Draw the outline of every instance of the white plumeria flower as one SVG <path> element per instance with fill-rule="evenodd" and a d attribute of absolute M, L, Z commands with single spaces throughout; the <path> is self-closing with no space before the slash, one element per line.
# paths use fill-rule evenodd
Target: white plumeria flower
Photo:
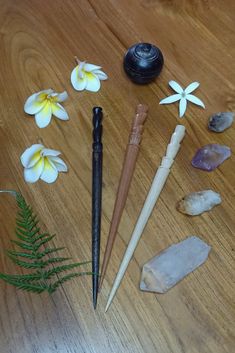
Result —
<path fill-rule="evenodd" d="M 100 83 L 101 80 L 105 80 L 109 77 L 102 71 L 100 66 L 95 65 L 84 62 L 80 62 L 76 57 L 75 59 L 78 64 L 73 70 L 71 74 L 71 82 L 74 89 L 78 91 L 86 90 L 94 92 L 97 92 L 100 88 L 101 84 Z"/>
<path fill-rule="evenodd" d="M 159 104 L 168 104 L 173 103 L 177 101 L 179 101 L 179 117 L 181 118 L 185 114 L 187 106 L 187 101 L 189 101 L 195 104 L 204 108 L 206 108 L 204 104 L 200 99 L 193 95 L 191 93 L 199 87 L 200 83 L 198 82 L 193 82 L 190 84 L 184 89 L 175 81 L 171 80 L 170 82 L 169 80 L 169 85 L 177 94 L 172 95 L 161 100 Z"/>
<path fill-rule="evenodd" d="M 68 168 L 62 159 L 58 157 L 61 153 L 55 150 L 45 148 L 42 144 L 33 144 L 31 147 L 27 148 L 21 156 L 21 162 L 24 167 L 24 177 L 25 181 L 30 183 L 34 183 L 40 179 L 48 183 L 53 183 L 57 178 L 59 172 L 67 172 Z"/>
<path fill-rule="evenodd" d="M 66 100 L 68 96 L 67 92 L 65 91 L 61 93 L 56 93 L 53 89 L 48 89 L 35 93 L 28 98 L 25 103 L 24 108 L 25 112 L 31 115 L 35 115 L 35 121 L 39 128 L 43 128 L 49 125 L 50 122 L 53 115 L 62 120 L 68 120 L 69 118 L 67 113 L 60 103 Z"/>

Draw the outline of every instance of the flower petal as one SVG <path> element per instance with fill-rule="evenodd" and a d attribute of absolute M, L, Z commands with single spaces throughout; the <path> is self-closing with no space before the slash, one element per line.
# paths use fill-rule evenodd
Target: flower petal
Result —
<path fill-rule="evenodd" d="M 92 73 L 86 73 L 87 81 L 86 90 L 94 92 L 97 92 L 100 88 L 100 81 L 98 77 Z"/>
<path fill-rule="evenodd" d="M 203 102 L 197 97 L 193 95 L 189 94 L 187 94 L 186 97 L 187 100 L 195 104 L 204 108 L 205 108 L 205 106 Z"/>
<path fill-rule="evenodd" d="M 37 113 L 45 106 L 46 102 L 47 101 L 38 101 L 37 99 L 40 93 L 35 93 L 29 97 L 26 101 L 24 107 L 24 111 L 28 114 L 33 115 Z"/>
<path fill-rule="evenodd" d="M 107 74 L 100 70 L 96 70 L 92 72 L 101 80 L 107 80 L 108 78 Z"/>
<path fill-rule="evenodd" d="M 78 66 L 76 66 L 73 70 L 71 74 L 71 82 L 74 89 L 80 91 L 84 90 L 86 88 L 87 80 L 86 75 L 82 78 L 78 76 Z"/>
<path fill-rule="evenodd" d="M 58 176 L 58 172 L 56 168 L 49 162 L 48 158 L 45 158 L 44 161 L 44 168 L 42 173 L 40 177 L 42 180 L 48 183 L 52 183 L 56 180 Z"/>
<path fill-rule="evenodd" d="M 25 181 L 31 183 L 35 183 L 40 177 L 43 171 L 44 167 L 44 160 L 42 157 L 33 167 L 29 168 L 25 168 L 24 171 L 24 177 Z"/>
<path fill-rule="evenodd" d="M 184 90 L 186 94 L 188 94 L 192 92 L 198 88 L 200 84 L 199 82 L 193 82 L 187 86 L 185 90 Z"/>
<path fill-rule="evenodd" d="M 181 99 L 181 95 L 179 94 L 176 94 L 172 95 L 163 99 L 158 103 L 160 104 L 168 104 L 173 103 Z"/>
<path fill-rule="evenodd" d="M 56 95 L 56 94 L 52 89 L 49 89 L 45 90 L 38 92 L 38 94 L 36 98 L 37 102 L 40 102 L 38 103 L 46 101 L 48 96 Z M 46 105 L 46 102 L 45 103 Z"/>
<path fill-rule="evenodd" d="M 57 156 L 61 154 L 61 152 L 56 150 L 45 148 L 44 148 L 42 152 L 42 156 L 44 157 L 51 156 Z"/>
<path fill-rule="evenodd" d="M 180 94 L 181 94 L 183 93 L 183 89 L 176 81 L 172 80 L 170 81 L 169 82 L 169 86 L 176 92 Z"/>
<path fill-rule="evenodd" d="M 93 64 L 85 63 L 83 67 L 83 70 L 87 72 L 91 72 L 95 70 L 100 70 L 101 68 L 101 66 L 98 66 Z"/>
<path fill-rule="evenodd" d="M 35 119 L 36 123 L 37 124 L 39 128 L 43 128 L 49 125 L 50 121 L 51 121 L 52 113 L 51 103 L 48 101 L 42 110 L 35 115 Z"/>
<path fill-rule="evenodd" d="M 187 102 L 186 98 L 181 98 L 179 105 L 179 116 L 180 118 L 183 117 L 183 116 L 185 113 L 187 106 Z"/>
<path fill-rule="evenodd" d="M 43 94 L 41 95 L 45 94 L 43 95 L 49 95 L 54 93 L 54 90 L 50 88 L 49 89 L 43 90 L 38 92 L 38 94 Z"/>
<path fill-rule="evenodd" d="M 62 120 L 69 120 L 69 117 L 65 109 L 58 103 L 54 103 L 50 106 L 52 106 L 52 114 L 56 116 L 58 118 Z"/>
<path fill-rule="evenodd" d="M 41 155 L 41 150 L 39 150 L 39 151 L 35 153 L 28 164 L 27 168 L 31 168 L 32 167 L 40 160 L 42 156 Z"/>
<path fill-rule="evenodd" d="M 68 170 L 68 168 L 64 161 L 61 158 L 57 157 L 50 157 L 50 161 L 52 161 L 56 168 L 59 172 L 67 172 Z"/>
<path fill-rule="evenodd" d="M 61 102 L 65 101 L 68 97 L 68 93 L 65 91 L 63 92 L 58 94 L 57 97 L 57 102 Z"/>
<path fill-rule="evenodd" d="M 85 75 L 84 67 L 85 63 L 86 62 L 80 62 L 77 68 L 77 74 L 78 78 L 83 79 Z"/>
<path fill-rule="evenodd" d="M 33 144 L 31 147 L 27 148 L 21 156 L 20 158 L 22 165 L 26 168 L 31 167 L 33 166 L 32 161 L 33 158 L 35 154 L 42 152 L 40 151 L 45 147 L 41 144 Z M 36 159 L 35 164 L 37 161 Z"/>

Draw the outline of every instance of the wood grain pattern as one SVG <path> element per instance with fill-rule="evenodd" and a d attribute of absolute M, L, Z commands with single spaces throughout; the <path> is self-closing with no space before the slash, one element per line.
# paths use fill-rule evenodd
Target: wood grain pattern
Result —
<path fill-rule="evenodd" d="M 217 111 L 235 110 L 235 2 L 231 0 L 182 0 L 88 0 L 42 0 L 0 1 L 0 187 L 20 190 L 41 218 L 43 226 L 53 233 L 57 233 L 56 245 L 65 245 L 69 256 L 82 261 L 91 258 L 91 113 L 93 106 L 102 106 L 104 113 L 104 171 L 101 257 L 103 255 L 114 204 L 128 134 L 136 105 L 140 103 L 149 105 L 149 113 L 138 161 L 109 268 L 100 294 L 96 313 L 92 306 L 91 277 L 85 277 L 67 284 L 51 297 L 20 292 L 0 282 L 0 333 L 1 353 L 37 353 L 122 353 L 126 352 L 137 353 L 232 353 L 235 343 L 234 314 L 234 229 L 234 180 L 235 161 L 233 156 L 214 172 L 206 173 L 190 167 L 190 160 L 198 147 L 211 142 L 227 144 L 234 151 L 235 132 L 234 126 L 222 134 L 211 133 L 205 128 L 209 115 Z M 186 125 L 187 133 L 171 174 L 148 224 L 109 313 L 104 314 L 104 308 L 112 282 L 154 174 L 170 135 L 177 123 L 177 105 L 159 106 L 159 100 L 172 92 L 166 84 L 171 78 L 185 86 L 196 79 L 202 84 L 197 93 L 207 106 L 205 111 L 190 104 L 185 119 L 179 121 Z M 198 235 L 213 247 L 207 262 L 166 294 L 158 295 L 143 293 L 138 290 L 141 266 L 162 249 L 192 234 Z M 41 138 L 46 146 L 63 151 L 62 157 L 69 164 L 69 173 L 61 175 L 55 184 L 49 185 L 41 182 L 31 185 L 24 182 L 19 157 L 23 151 Z M 149 41 L 160 47 L 165 57 L 165 66 L 159 80 L 147 86 L 136 86 L 127 79 L 122 68 L 122 58 L 128 47 L 138 41 Z M 49 127 L 42 129 L 37 128 L 32 118 L 23 113 L 23 104 L 30 93 L 50 87 L 57 91 L 68 90 L 69 98 L 64 105 L 70 116 L 70 121 L 64 122 L 54 119 Z M 82 60 L 102 65 L 111 79 L 102 83 L 102 88 L 97 94 L 73 91 L 69 81 L 75 54 Z M 211 212 L 194 219 L 176 212 L 175 205 L 186 193 L 210 188 L 220 192 L 224 202 Z M 0 271 L 13 272 L 14 268 L 4 255 L 3 248 L 10 246 L 10 239 L 13 235 L 16 206 L 9 195 L 0 195 Z"/>

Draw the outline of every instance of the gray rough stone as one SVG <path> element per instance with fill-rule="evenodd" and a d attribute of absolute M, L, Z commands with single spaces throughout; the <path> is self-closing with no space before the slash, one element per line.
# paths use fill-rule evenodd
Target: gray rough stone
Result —
<path fill-rule="evenodd" d="M 211 249 L 212 248 L 199 238 L 195 236 L 192 236 L 176 244 L 174 244 L 160 253 L 149 261 L 143 266 L 140 284 L 140 290 L 160 293 L 164 293 L 166 292 L 175 285 L 187 275 L 205 262 Z"/>
<path fill-rule="evenodd" d="M 208 129 L 215 132 L 223 132 L 223 131 L 231 126 L 233 122 L 234 118 L 234 113 L 232 112 L 222 112 L 214 114 L 209 118 L 208 125 Z"/>

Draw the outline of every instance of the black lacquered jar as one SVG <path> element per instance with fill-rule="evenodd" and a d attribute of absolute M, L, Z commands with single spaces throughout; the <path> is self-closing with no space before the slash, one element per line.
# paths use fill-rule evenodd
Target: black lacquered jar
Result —
<path fill-rule="evenodd" d="M 154 80 L 160 73 L 162 69 L 164 62 L 163 56 L 161 50 L 155 46 L 151 44 L 147 43 L 137 43 L 129 48 L 124 57 L 124 63 L 123 63 L 125 71 L 129 78 L 134 82 L 140 84 L 146 84 Z"/>

